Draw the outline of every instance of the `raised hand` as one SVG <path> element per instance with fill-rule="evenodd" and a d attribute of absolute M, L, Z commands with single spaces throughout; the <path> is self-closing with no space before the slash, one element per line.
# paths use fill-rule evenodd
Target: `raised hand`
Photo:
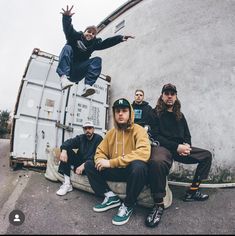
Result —
<path fill-rule="evenodd" d="M 67 4 L 66 9 L 66 10 L 62 8 L 62 11 L 64 12 L 59 12 L 62 14 L 67 16 L 71 16 L 75 14 L 76 13 L 73 13 L 71 12 L 73 8 L 73 4 L 69 10 L 69 6 Z"/>
<path fill-rule="evenodd" d="M 132 36 L 123 36 L 123 41 L 126 41 L 130 38 L 134 39 L 136 37 Z"/>

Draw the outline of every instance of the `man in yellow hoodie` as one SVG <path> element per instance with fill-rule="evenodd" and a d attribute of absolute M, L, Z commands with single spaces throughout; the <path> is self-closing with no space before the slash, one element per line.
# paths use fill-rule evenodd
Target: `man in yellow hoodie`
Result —
<path fill-rule="evenodd" d="M 147 167 L 147 162 L 150 156 L 150 142 L 146 130 L 137 124 L 134 124 L 134 113 L 131 104 L 124 97 L 115 101 L 112 108 L 113 109 L 114 127 L 108 131 L 103 140 L 97 148 L 94 161 L 87 161 L 85 165 L 85 170 L 91 186 L 95 193 L 100 196 L 105 197 L 103 202 L 93 207 L 94 212 L 102 212 L 115 207 L 120 206 L 117 215 L 113 216 L 112 223 L 115 225 L 122 225 L 127 223 L 133 211 L 133 208 L 137 200 L 137 198 L 147 181 L 148 170 Z M 106 181 L 111 181 L 126 182 L 126 197 L 123 204 L 117 195 L 111 191 Z"/>

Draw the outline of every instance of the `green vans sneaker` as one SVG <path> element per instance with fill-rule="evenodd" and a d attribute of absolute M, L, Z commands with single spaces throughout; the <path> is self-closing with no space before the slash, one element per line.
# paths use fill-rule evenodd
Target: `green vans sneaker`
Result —
<path fill-rule="evenodd" d="M 125 203 L 122 203 L 122 204 L 119 208 L 117 215 L 114 216 L 112 220 L 112 223 L 115 225 L 122 225 L 128 222 L 129 219 L 133 211 L 133 208 L 132 207 L 128 207 L 123 204 Z"/>
<path fill-rule="evenodd" d="M 96 212 L 103 212 L 109 210 L 109 209 L 117 207 L 121 205 L 121 202 L 118 196 L 113 196 L 111 197 L 105 197 L 104 201 L 100 204 L 97 205 L 93 207 L 93 210 Z"/>

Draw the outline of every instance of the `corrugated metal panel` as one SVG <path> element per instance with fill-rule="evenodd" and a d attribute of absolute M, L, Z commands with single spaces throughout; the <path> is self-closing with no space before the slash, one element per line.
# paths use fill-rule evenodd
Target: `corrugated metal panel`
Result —
<path fill-rule="evenodd" d="M 106 130 L 107 118 L 109 82 L 106 81 L 105 78 L 99 78 L 94 86 L 96 89 L 96 93 L 88 98 L 81 97 L 84 81 L 82 80 L 79 84 L 74 84 L 71 88 L 61 91 L 60 84 L 60 79 L 56 72 L 58 61 L 58 57 L 54 55 L 36 49 L 33 52 L 28 63 L 24 76 L 21 83 L 20 89 L 15 108 L 13 130 L 11 139 L 11 160 L 28 160 L 34 163 L 42 161 L 46 161 L 47 155 L 49 148 L 59 147 L 63 141 L 76 135 L 83 133 L 82 124 L 87 120 L 91 120 L 95 123 L 96 132 L 103 135 Z"/>

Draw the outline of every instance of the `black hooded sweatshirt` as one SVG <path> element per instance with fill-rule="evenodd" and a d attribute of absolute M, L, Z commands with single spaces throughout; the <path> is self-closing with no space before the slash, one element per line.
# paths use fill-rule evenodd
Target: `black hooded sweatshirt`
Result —
<path fill-rule="evenodd" d="M 78 135 L 75 137 L 67 140 L 61 145 L 60 149 L 63 150 L 63 149 L 68 151 L 69 150 L 74 149 L 78 149 L 78 155 L 84 162 L 87 160 L 93 160 L 96 150 L 97 147 L 103 139 L 99 134 L 94 133 L 94 134 L 91 140 L 89 140 L 85 134 Z"/>
<path fill-rule="evenodd" d="M 123 42 L 123 36 L 119 35 L 105 39 L 103 42 L 101 38 L 95 38 L 91 40 L 87 41 L 84 36 L 82 31 L 77 31 L 74 29 L 72 23 L 71 25 L 72 20 L 71 16 L 69 16 L 63 15 L 62 20 L 63 26 L 63 30 L 66 37 L 67 42 L 68 43 L 66 44 L 71 46 L 73 50 L 73 61 L 76 62 L 82 62 L 89 59 L 92 53 L 96 50 L 101 50 L 106 49 L 122 42 Z M 80 46 L 82 43 L 83 47 Z"/>
<path fill-rule="evenodd" d="M 149 104 L 148 102 L 144 101 L 140 104 L 138 104 L 134 102 L 133 101 L 132 105 L 135 115 L 134 123 L 141 125 L 143 128 L 146 124 L 147 125 L 151 126 L 153 122 L 154 117 L 153 113 L 153 109 L 152 108 Z"/>

